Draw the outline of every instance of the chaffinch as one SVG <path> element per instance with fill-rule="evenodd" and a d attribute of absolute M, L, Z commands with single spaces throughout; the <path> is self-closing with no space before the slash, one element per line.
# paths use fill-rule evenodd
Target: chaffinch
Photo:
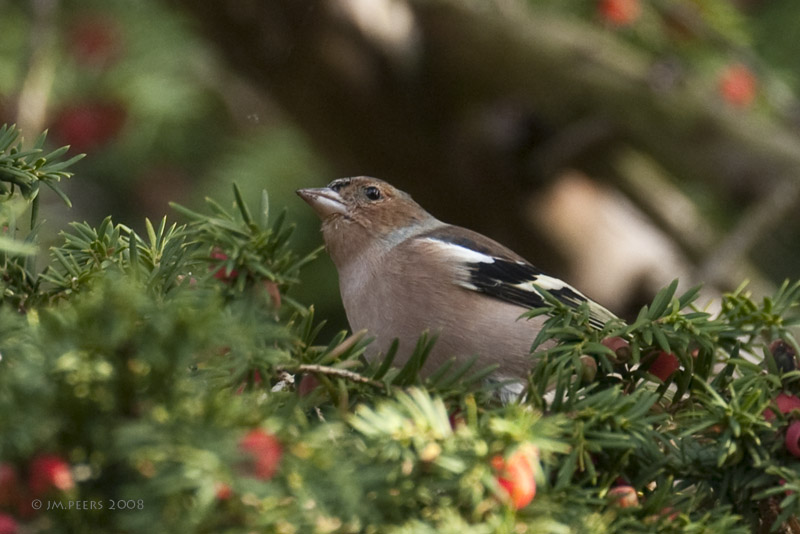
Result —
<path fill-rule="evenodd" d="M 528 319 L 519 317 L 532 308 L 541 307 L 545 302 L 537 287 L 543 288 L 564 303 L 574 306 L 589 301 L 592 323 L 599 328 L 614 315 L 561 280 L 548 276 L 508 248 L 474 231 L 444 223 L 429 214 L 408 195 L 385 182 L 371 177 L 339 178 L 323 188 L 299 189 L 297 194 L 314 209 L 322 221 L 322 231 L 326 247 L 338 271 L 341 295 L 349 323 L 353 331 L 365 329 L 376 338 L 368 357 L 386 349 L 396 337 L 399 341 L 398 362 L 403 363 L 413 349 L 421 333 L 427 329 L 439 335 L 422 373 L 434 370 L 451 357 L 462 360 L 477 354 L 479 367 L 498 363 L 495 379 L 516 379 L 525 377 L 533 361 L 530 355 L 531 346 L 545 319 L 541 316 Z"/>

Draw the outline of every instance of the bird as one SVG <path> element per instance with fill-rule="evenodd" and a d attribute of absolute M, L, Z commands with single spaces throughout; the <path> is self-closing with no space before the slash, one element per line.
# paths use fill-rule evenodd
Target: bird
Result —
<path fill-rule="evenodd" d="M 366 329 L 374 339 L 366 354 L 369 359 L 386 352 L 393 340 L 399 341 L 396 363 L 405 364 L 424 330 L 433 333 L 437 338 L 422 370 L 423 377 L 453 359 L 460 364 L 476 356 L 478 367 L 497 366 L 491 376 L 498 380 L 523 381 L 534 364 L 530 349 L 547 317 L 523 317 L 529 310 L 546 305 L 542 289 L 566 305 L 575 307 L 588 302 L 591 326 L 599 329 L 615 315 L 567 283 L 546 274 L 509 248 L 477 232 L 440 221 L 415 202 L 410 195 L 377 178 L 359 176 L 335 179 L 325 187 L 300 189 L 295 192 L 313 208 L 320 219 L 324 243 L 338 273 L 341 298 L 352 332 Z"/>

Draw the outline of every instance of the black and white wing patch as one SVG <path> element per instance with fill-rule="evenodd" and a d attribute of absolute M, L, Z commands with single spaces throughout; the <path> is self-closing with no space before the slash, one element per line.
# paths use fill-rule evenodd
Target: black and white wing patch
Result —
<path fill-rule="evenodd" d="M 593 301 L 571 286 L 556 278 L 548 276 L 532 265 L 525 262 L 514 261 L 495 257 L 492 262 L 482 262 L 467 264 L 469 279 L 461 285 L 466 288 L 475 290 L 520 306 L 531 308 L 542 307 L 546 302 L 537 288 L 544 289 L 559 301 L 568 306 L 575 308 L 585 302 L 589 305 L 591 325 L 599 329 L 609 320 L 615 317 L 610 311 Z"/>
<path fill-rule="evenodd" d="M 490 255 L 484 250 L 474 250 L 465 242 L 456 243 L 429 238 L 439 246 L 447 248 L 448 254 L 451 258 L 461 261 L 464 268 L 464 277 L 456 282 L 464 288 L 480 292 L 522 307 L 529 308 L 544 307 L 546 303 L 538 288 L 545 290 L 565 305 L 575 308 L 585 302 L 590 306 L 590 323 L 599 330 L 606 322 L 616 317 L 613 313 L 584 295 L 576 289 L 561 280 L 547 275 L 529 263 L 522 261 Z"/>

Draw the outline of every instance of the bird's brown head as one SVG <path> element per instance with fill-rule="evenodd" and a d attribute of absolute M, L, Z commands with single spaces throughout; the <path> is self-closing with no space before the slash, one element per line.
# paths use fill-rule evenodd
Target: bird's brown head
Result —
<path fill-rule="evenodd" d="M 296 193 L 314 209 L 322 221 L 323 234 L 329 250 L 335 262 L 346 253 L 352 253 L 376 240 L 382 240 L 394 234 L 400 235 L 406 229 L 435 220 L 407 194 L 384 181 L 374 178 L 361 176 L 334 180 L 324 188 L 299 189 Z"/>

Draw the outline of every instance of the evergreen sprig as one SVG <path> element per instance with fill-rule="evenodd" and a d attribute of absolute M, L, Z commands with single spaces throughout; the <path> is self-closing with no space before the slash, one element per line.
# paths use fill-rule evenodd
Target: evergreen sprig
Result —
<path fill-rule="evenodd" d="M 21 131 L 15 127 L 4 124 L 0 128 L 0 265 L 3 288 L 0 300 L 10 299 L 23 307 L 27 296 L 36 292 L 38 285 L 33 256 L 36 252 L 37 220 L 41 183 L 50 188 L 69 206 L 71 201 L 56 183 L 73 175 L 67 169 L 85 155 L 81 154 L 66 160 L 62 159 L 70 147 L 64 146 L 45 155 L 44 148 L 47 132 L 41 133 L 31 149 L 23 149 Z M 17 222 L 19 215 L 30 208 L 30 233 L 22 239 L 17 238 Z"/>
<path fill-rule="evenodd" d="M 97 226 L 73 222 L 41 271 L 34 268 L 31 257 L 7 261 L 0 307 L 0 472 L 0 512 L 18 517 L 31 532 L 149 531 L 220 532 L 533 532 L 574 533 L 687 532 L 793 532 L 800 513 L 800 462 L 786 440 L 800 408 L 796 337 L 800 283 L 786 283 L 772 295 L 755 302 L 743 287 L 724 296 L 717 313 L 698 306 L 697 288 L 678 296 L 676 282 L 663 289 L 631 324 L 612 320 L 600 331 L 591 326 L 588 307 L 569 308 L 545 294 L 547 305 L 530 313 L 546 318 L 532 358 L 535 363 L 520 398 L 508 402 L 505 385 L 492 382 L 490 369 L 450 361 L 420 377 L 436 336 L 425 333 L 409 355 L 393 344 L 385 354 L 366 356 L 372 348 L 367 332 L 340 333 L 325 341 L 313 309 L 291 299 L 290 292 L 311 256 L 293 253 L 284 214 L 270 218 L 266 193 L 255 216 L 235 187 L 232 210 L 209 200 L 209 214 L 176 207 L 189 223 L 146 222 L 143 236 L 108 217 Z M 31 493 L 40 458 L 62 461 L 68 472 L 42 495 Z M 56 502 L 98 501 L 106 508 L 84 512 L 30 509 L 34 497 Z M 513 464 L 534 478 L 536 495 L 514 496 Z M 133 502 L 133 509 L 110 510 L 108 502 Z"/>
<path fill-rule="evenodd" d="M 44 146 L 47 132 L 41 133 L 30 149 L 25 149 L 22 144 L 21 131 L 13 125 L 3 124 L 0 128 L 0 195 L 5 197 L 3 201 L 9 200 L 18 190 L 24 199 L 31 202 L 31 227 L 35 224 L 38 208 L 40 185 L 44 184 L 51 189 L 70 207 L 72 203 L 56 183 L 71 176 L 72 172 L 65 170 L 84 157 L 83 153 L 62 161 L 70 146 L 64 146 L 44 155 Z"/>
<path fill-rule="evenodd" d="M 286 224 L 286 210 L 281 212 L 270 222 L 269 198 L 266 191 L 262 192 L 257 218 L 252 215 L 238 187 L 234 184 L 234 209 L 232 213 L 210 198 L 205 199 L 212 215 L 202 214 L 174 203 L 170 204 L 175 210 L 189 219 L 194 241 L 205 245 L 204 253 L 216 271 L 232 280 L 234 289 L 241 292 L 253 279 L 261 279 L 283 286 L 297 283 L 299 270 L 318 255 L 322 247 L 300 258 L 287 244 L 294 229 L 293 225 Z"/>

